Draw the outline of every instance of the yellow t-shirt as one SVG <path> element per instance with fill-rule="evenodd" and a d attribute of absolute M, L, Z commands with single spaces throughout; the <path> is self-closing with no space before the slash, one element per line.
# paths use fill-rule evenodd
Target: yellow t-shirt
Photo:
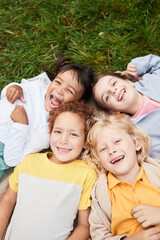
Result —
<path fill-rule="evenodd" d="M 127 234 L 131 235 L 143 229 L 139 223 L 138 224 L 137 220 L 132 217 L 131 212 L 132 208 L 138 205 L 147 204 L 149 205 L 160 206 L 160 189 L 159 189 L 154 185 L 149 182 L 142 167 L 141 166 L 139 174 L 137 176 L 133 185 L 131 185 L 123 181 L 120 181 L 116 178 L 110 173 L 108 175 L 108 189 L 111 201 L 112 207 L 111 228 L 113 236 L 114 235 L 121 235 L 126 233 Z"/>
<path fill-rule="evenodd" d="M 9 239 L 10 240 L 20 239 L 27 240 L 32 239 L 45 240 L 43 239 L 52 240 L 54 235 L 54 240 L 66 240 L 73 228 L 73 222 L 76 217 L 77 211 L 87 209 L 91 204 L 91 193 L 94 183 L 97 178 L 95 170 L 84 161 L 80 160 L 76 160 L 67 164 L 56 164 L 50 161 L 47 156 L 48 153 L 34 153 L 26 156 L 24 160 L 14 169 L 14 171 L 9 178 L 9 183 L 10 187 L 13 191 L 18 192 L 17 201 L 11 221 L 7 231 L 5 240 Z"/>

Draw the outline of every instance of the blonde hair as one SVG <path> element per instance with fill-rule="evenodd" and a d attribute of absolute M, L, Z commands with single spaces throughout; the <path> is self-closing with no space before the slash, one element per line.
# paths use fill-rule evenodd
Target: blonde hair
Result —
<path fill-rule="evenodd" d="M 125 131 L 134 138 L 137 137 L 140 143 L 140 148 L 137 152 L 137 160 L 139 165 L 149 156 L 150 148 L 150 141 L 149 136 L 138 127 L 132 123 L 129 116 L 127 114 L 119 113 L 114 113 L 112 114 L 106 113 L 102 111 L 98 111 L 94 113 L 94 114 L 91 121 L 87 123 L 91 126 L 91 129 L 90 129 L 87 137 L 86 150 L 83 155 L 82 158 L 87 161 L 90 165 L 94 167 L 98 173 L 100 172 L 107 173 L 107 171 L 102 164 L 99 159 L 98 155 L 96 151 L 96 143 L 97 136 L 101 129 L 105 126 L 107 126 L 111 124 L 117 125 L 117 127 Z"/>

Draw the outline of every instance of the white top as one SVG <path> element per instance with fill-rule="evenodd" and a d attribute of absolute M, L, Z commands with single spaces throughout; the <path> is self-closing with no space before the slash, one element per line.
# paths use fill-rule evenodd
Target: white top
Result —
<path fill-rule="evenodd" d="M 2 90 L 0 104 L 0 114 L 1 112 L 0 121 L 0 141 L 5 144 L 4 153 L 4 159 L 5 163 L 9 166 L 15 166 L 23 160 L 24 156 L 30 153 L 34 152 L 38 152 L 49 147 L 48 119 L 48 113 L 45 108 L 45 97 L 46 91 L 51 82 L 45 72 L 35 77 L 27 80 L 22 78 L 21 84 L 13 83 L 9 84 Z M 7 87 L 12 85 L 17 85 L 23 89 L 24 97 L 27 103 L 23 104 L 19 99 L 13 104 L 9 103 L 6 98 L 6 91 Z M 15 123 L 11 120 L 10 116 L 16 104 L 23 105 L 27 113 L 29 125 L 19 124 L 21 123 Z"/>

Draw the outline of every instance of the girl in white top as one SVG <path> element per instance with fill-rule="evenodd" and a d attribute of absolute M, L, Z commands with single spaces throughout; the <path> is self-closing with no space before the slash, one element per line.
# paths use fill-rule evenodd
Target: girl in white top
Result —
<path fill-rule="evenodd" d="M 5 169 L 19 164 L 26 155 L 32 152 L 38 152 L 49 147 L 48 118 L 48 113 L 64 102 L 75 101 L 82 99 L 86 99 L 90 94 L 91 88 L 91 84 L 94 78 L 94 75 L 89 67 L 70 63 L 60 56 L 57 60 L 57 67 L 55 75 L 51 75 L 48 71 L 48 75 L 45 72 L 34 78 L 28 80 L 22 79 L 22 83 L 12 83 L 5 87 L 1 94 L 0 107 L 1 116 L 0 117 L 0 178 L 3 174 Z M 48 76 L 50 76 L 53 81 L 51 82 Z"/>

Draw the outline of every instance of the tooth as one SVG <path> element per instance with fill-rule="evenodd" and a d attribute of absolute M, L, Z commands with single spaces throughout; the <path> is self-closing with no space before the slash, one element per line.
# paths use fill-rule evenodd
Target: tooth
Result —
<path fill-rule="evenodd" d="M 119 100 L 121 100 L 124 93 L 126 91 L 124 90 L 123 89 L 119 98 Z"/>
<path fill-rule="evenodd" d="M 60 151 L 67 152 L 69 151 L 69 149 L 65 149 L 59 148 Z"/>

